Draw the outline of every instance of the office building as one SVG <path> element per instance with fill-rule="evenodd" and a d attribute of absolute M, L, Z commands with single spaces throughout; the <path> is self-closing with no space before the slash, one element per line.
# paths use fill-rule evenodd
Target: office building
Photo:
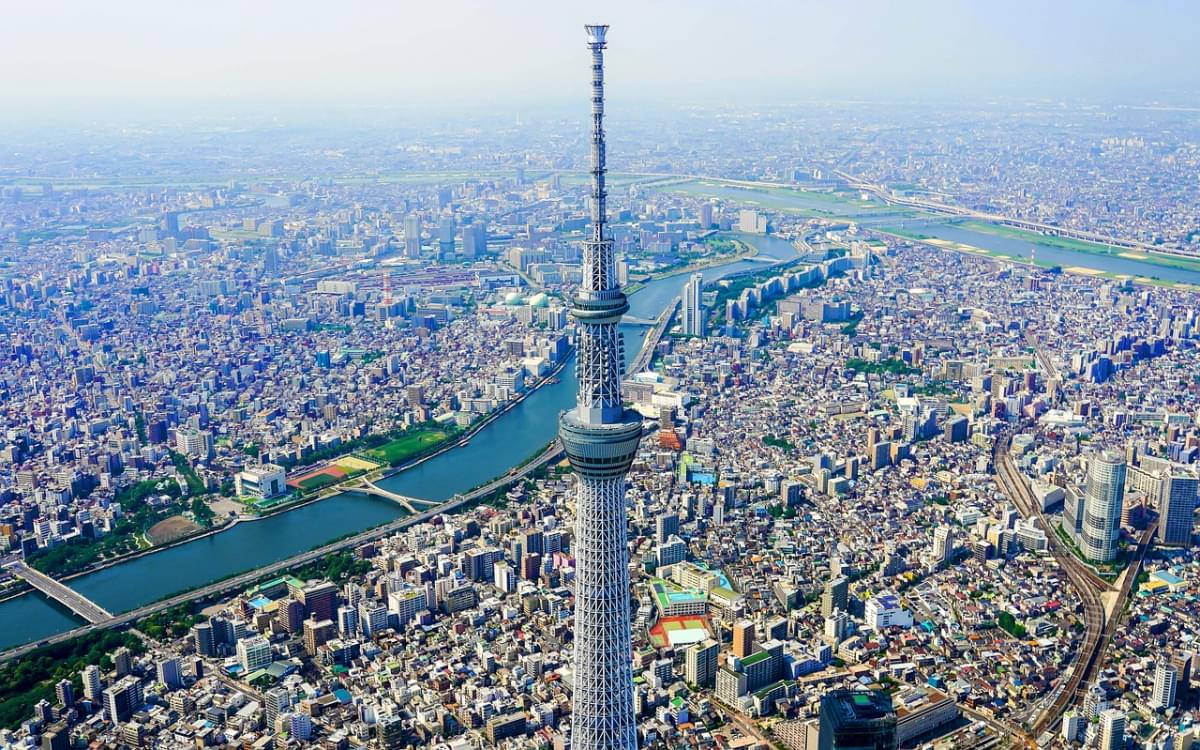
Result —
<path fill-rule="evenodd" d="M 642 428 L 640 415 L 624 408 L 621 390 L 624 356 L 620 322 L 629 305 L 618 281 L 612 241 L 606 229 L 605 142 L 603 127 L 603 54 L 607 25 L 587 26 L 588 46 L 592 53 L 592 107 L 591 236 L 583 242 L 582 280 L 572 304 L 572 313 L 578 322 L 578 386 L 576 407 L 561 414 L 559 432 L 565 451 L 577 475 L 576 530 L 573 545 L 576 557 L 576 590 L 574 620 L 574 673 L 572 739 L 573 750 L 635 750 L 637 745 L 633 693 L 625 476 L 638 449 Z"/>
<path fill-rule="evenodd" d="M 1161 496 L 1159 500 L 1159 524 L 1157 534 L 1157 541 L 1164 546 L 1190 547 L 1192 542 L 1193 528 L 1198 486 L 1198 481 L 1195 476 L 1177 471 L 1164 477 L 1161 483 Z"/>
<path fill-rule="evenodd" d="M 833 690 L 822 696 L 820 702 L 819 750 L 893 750 L 897 747 L 896 732 L 896 716 L 890 695 L 883 691 L 869 690 Z"/>
<path fill-rule="evenodd" d="M 1125 482 L 1126 464 L 1118 454 L 1106 451 L 1095 455 L 1089 460 L 1082 532 L 1079 546 L 1085 557 L 1092 562 L 1110 562 L 1116 557 L 1120 535 L 1120 521 Z"/>
<path fill-rule="evenodd" d="M 703 281 L 703 275 L 699 273 L 693 273 L 683 287 L 681 294 L 681 332 L 687 336 L 704 336 L 704 329 L 703 309 L 701 304 Z"/>
<path fill-rule="evenodd" d="M 286 472 L 283 467 L 273 464 L 260 464 L 248 467 L 235 475 L 235 487 L 238 496 L 259 499 L 272 498 L 287 492 L 286 479 Z"/>

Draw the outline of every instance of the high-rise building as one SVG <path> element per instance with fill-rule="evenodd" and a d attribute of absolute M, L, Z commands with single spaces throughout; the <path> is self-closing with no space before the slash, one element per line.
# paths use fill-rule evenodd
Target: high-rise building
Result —
<path fill-rule="evenodd" d="M 194 625 L 191 629 L 193 639 L 196 651 L 200 656 L 213 656 L 216 652 L 216 644 L 212 625 L 208 622 L 202 622 Z"/>
<path fill-rule="evenodd" d="M 679 516 L 675 513 L 664 513 L 657 516 L 655 520 L 655 538 L 656 544 L 660 545 L 664 543 L 673 535 L 678 534 L 679 528 Z"/>
<path fill-rule="evenodd" d="M 936 529 L 934 533 L 934 541 L 933 560 L 936 565 L 941 566 L 949 562 L 953 550 L 954 542 L 953 529 L 948 525 L 943 524 Z"/>
<path fill-rule="evenodd" d="M 848 609 L 849 580 L 844 576 L 837 576 L 825 582 L 822 598 L 822 615 L 826 617 L 832 615 L 835 611 Z"/>
<path fill-rule="evenodd" d="M 478 258 L 486 254 L 488 240 L 486 223 L 476 222 L 464 225 L 462 230 L 463 240 L 463 257 L 470 259 Z"/>
<path fill-rule="evenodd" d="M 688 683 L 702 687 L 712 687 L 715 679 L 719 649 L 719 645 L 715 640 L 708 639 L 688 646 L 686 653 L 685 676 Z"/>
<path fill-rule="evenodd" d="M 359 624 L 358 611 L 356 607 L 348 605 L 344 605 L 338 608 L 337 615 L 337 626 L 339 635 L 346 636 L 351 636 L 356 635 L 359 631 Z"/>
<path fill-rule="evenodd" d="M 1159 503 L 1159 524 L 1157 533 L 1159 544 L 1169 546 L 1191 547 L 1198 486 L 1198 481 L 1196 477 L 1186 473 L 1174 472 L 1163 478 Z"/>
<path fill-rule="evenodd" d="M 624 408 L 620 386 L 624 368 L 624 346 L 619 324 L 629 306 L 618 280 L 612 241 L 606 230 L 606 213 L 603 60 L 607 25 L 586 26 L 592 58 L 592 134 L 591 237 L 583 242 L 582 280 L 571 308 L 578 325 L 578 388 L 576 408 L 561 413 L 559 435 L 577 476 L 575 553 L 576 565 L 573 708 L 571 746 L 576 750 L 635 750 L 637 741 L 633 697 L 628 549 L 626 531 L 625 476 L 638 449 L 642 428 L 641 416 Z"/>
<path fill-rule="evenodd" d="M 141 708 L 143 701 L 143 694 L 141 682 L 135 676 L 127 675 L 102 692 L 109 720 L 114 723 L 121 723 L 129 720 L 133 713 Z"/>
<path fill-rule="evenodd" d="M 57 702 L 65 708 L 70 708 L 74 703 L 74 689 L 70 680 L 63 679 L 56 683 L 55 690 Z"/>
<path fill-rule="evenodd" d="M 890 695 L 883 691 L 871 690 L 834 690 L 823 695 L 820 701 L 820 725 L 818 746 L 820 750 L 893 750 L 897 747 L 896 728 L 896 716 Z"/>
<path fill-rule="evenodd" d="M 442 217 L 439 223 L 438 234 L 439 251 L 440 257 L 445 258 L 453 256 L 455 248 L 455 238 L 456 228 L 453 216 Z"/>
<path fill-rule="evenodd" d="M 81 672 L 81 679 L 84 697 L 88 700 L 94 702 L 98 702 L 102 696 L 101 669 L 96 665 L 89 665 Z"/>
<path fill-rule="evenodd" d="M 416 214 L 411 214 L 405 218 L 404 227 L 405 238 L 404 243 L 404 255 L 408 258 L 416 258 L 420 257 L 421 251 L 421 223 L 420 216 Z"/>
<path fill-rule="evenodd" d="M 754 626 L 753 622 L 746 620 L 742 620 L 734 624 L 732 635 L 732 651 L 735 656 L 741 658 L 749 657 L 753 651 L 754 635 Z"/>
<path fill-rule="evenodd" d="M 292 704 L 292 698 L 290 693 L 287 689 L 280 687 L 268 691 L 265 696 L 265 707 L 268 726 L 274 726 L 277 718 L 288 710 Z"/>
<path fill-rule="evenodd" d="M 1115 558 L 1120 534 L 1120 520 L 1125 481 L 1126 465 L 1119 454 L 1106 451 L 1093 456 L 1089 461 L 1082 533 L 1079 539 L 1081 551 L 1088 560 L 1095 562 L 1109 562 Z"/>
<path fill-rule="evenodd" d="M 236 650 L 238 661 L 242 669 L 243 676 L 268 666 L 272 663 L 272 656 L 270 642 L 263 636 L 257 635 L 237 641 Z"/>
<path fill-rule="evenodd" d="M 336 616 L 338 589 L 335 583 L 327 581 L 323 581 L 303 587 L 299 590 L 297 598 L 304 606 L 304 614 L 318 620 L 333 620 Z"/>
<path fill-rule="evenodd" d="M 175 690 L 183 687 L 182 671 L 180 659 L 176 657 L 169 657 L 159 661 L 156 666 L 157 676 L 157 681 L 166 687 L 167 690 Z"/>
<path fill-rule="evenodd" d="M 1100 750 L 1122 750 L 1125 745 L 1125 730 L 1126 718 L 1124 713 L 1117 709 L 1108 709 L 1100 713 L 1100 719 L 1099 746 Z"/>
<path fill-rule="evenodd" d="M 132 670 L 132 655 L 130 651 L 127 647 L 123 646 L 117 649 L 113 652 L 112 659 L 115 671 L 117 677 L 122 677 L 129 674 Z"/>
<path fill-rule="evenodd" d="M 694 273 L 689 278 L 682 289 L 681 300 L 681 327 L 683 335 L 692 336 L 704 336 L 704 328 L 703 310 L 701 304 L 703 277 L 701 273 Z"/>
<path fill-rule="evenodd" d="M 1178 669 L 1172 664 L 1161 660 L 1157 665 L 1155 670 L 1153 691 L 1151 703 L 1152 707 L 1163 710 L 1171 708 L 1175 705 L 1178 681 Z"/>

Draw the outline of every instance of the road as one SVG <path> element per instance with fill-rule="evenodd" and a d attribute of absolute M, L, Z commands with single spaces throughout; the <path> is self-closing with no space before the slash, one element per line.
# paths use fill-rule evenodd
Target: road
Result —
<path fill-rule="evenodd" d="M 50 598 L 66 607 L 79 616 L 93 624 L 100 623 L 112 618 L 112 614 L 74 590 L 51 577 L 26 565 L 23 561 L 15 561 L 6 566 L 14 575 L 21 578 Z"/>
<path fill-rule="evenodd" d="M 261 568 L 181 594 L 62 633 L 45 640 L 11 649 L 0 654 L 0 662 L 19 657 L 42 645 L 64 641 L 97 630 L 126 626 L 159 611 L 183 604 L 208 599 L 229 592 L 243 589 L 262 579 L 279 574 L 291 568 L 309 563 L 331 553 L 354 547 L 392 534 L 409 526 L 427 521 L 439 515 L 446 514 L 509 485 L 516 483 L 562 454 L 561 446 L 556 439 L 528 463 L 465 494 L 455 496 L 450 500 L 436 507 L 322 546 Z"/>

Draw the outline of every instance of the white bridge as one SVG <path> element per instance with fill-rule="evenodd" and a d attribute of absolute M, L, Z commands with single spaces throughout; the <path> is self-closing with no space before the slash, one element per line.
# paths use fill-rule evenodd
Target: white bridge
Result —
<path fill-rule="evenodd" d="M 433 501 L 407 496 L 386 490 L 378 486 L 366 478 L 359 480 L 361 484 L 351 484 L 343 486 L 346 490 L 380 497 L 398 503 L 404 507 L 411 513 L 416 514 L 428 508 L 435 507 L 441 503 Z"/>

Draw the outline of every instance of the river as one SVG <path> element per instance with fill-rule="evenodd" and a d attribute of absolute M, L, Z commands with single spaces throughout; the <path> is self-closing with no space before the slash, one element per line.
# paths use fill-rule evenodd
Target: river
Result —
<path fill-rule="evenodd" d="M 404 509 L 390 501 L 354 493 L 345 493 L 257 521 L 243 522 L 228 530 L 69 580 L 70 586 L 111 612 L 123 612 L 212 581 L 275 562 L 349 534 L 377 526 L 405 515 Z M 541 448 L 556 435 L 558 413 L 574 404 L 577 383 L 574 360 L 559 375 L 559 382 L 545 385 L 473 436 L 467 446 L 456 448 L 380 482 L 382 487 L 405 495 L 442 501 L 503 474 Z M 0 650 L 53 635 L 84 623 L 38 593 L 31 593 L 0 603 Z M 686 273 L 652 280 L 630 297 L 631 316 L 654 319 L 681 290 Z M 739 235 L 757 248 L 759 257 L 783 261 L 797 257 L 792 243 L 775 237 Z M 739 260 L 701 271 L 708 282 L 747 270 L 764 270 L 769 266 L 761 261 Z M 649 328 L 643 326 L 624 325 L 627 360 L 635 357 Z"/>

